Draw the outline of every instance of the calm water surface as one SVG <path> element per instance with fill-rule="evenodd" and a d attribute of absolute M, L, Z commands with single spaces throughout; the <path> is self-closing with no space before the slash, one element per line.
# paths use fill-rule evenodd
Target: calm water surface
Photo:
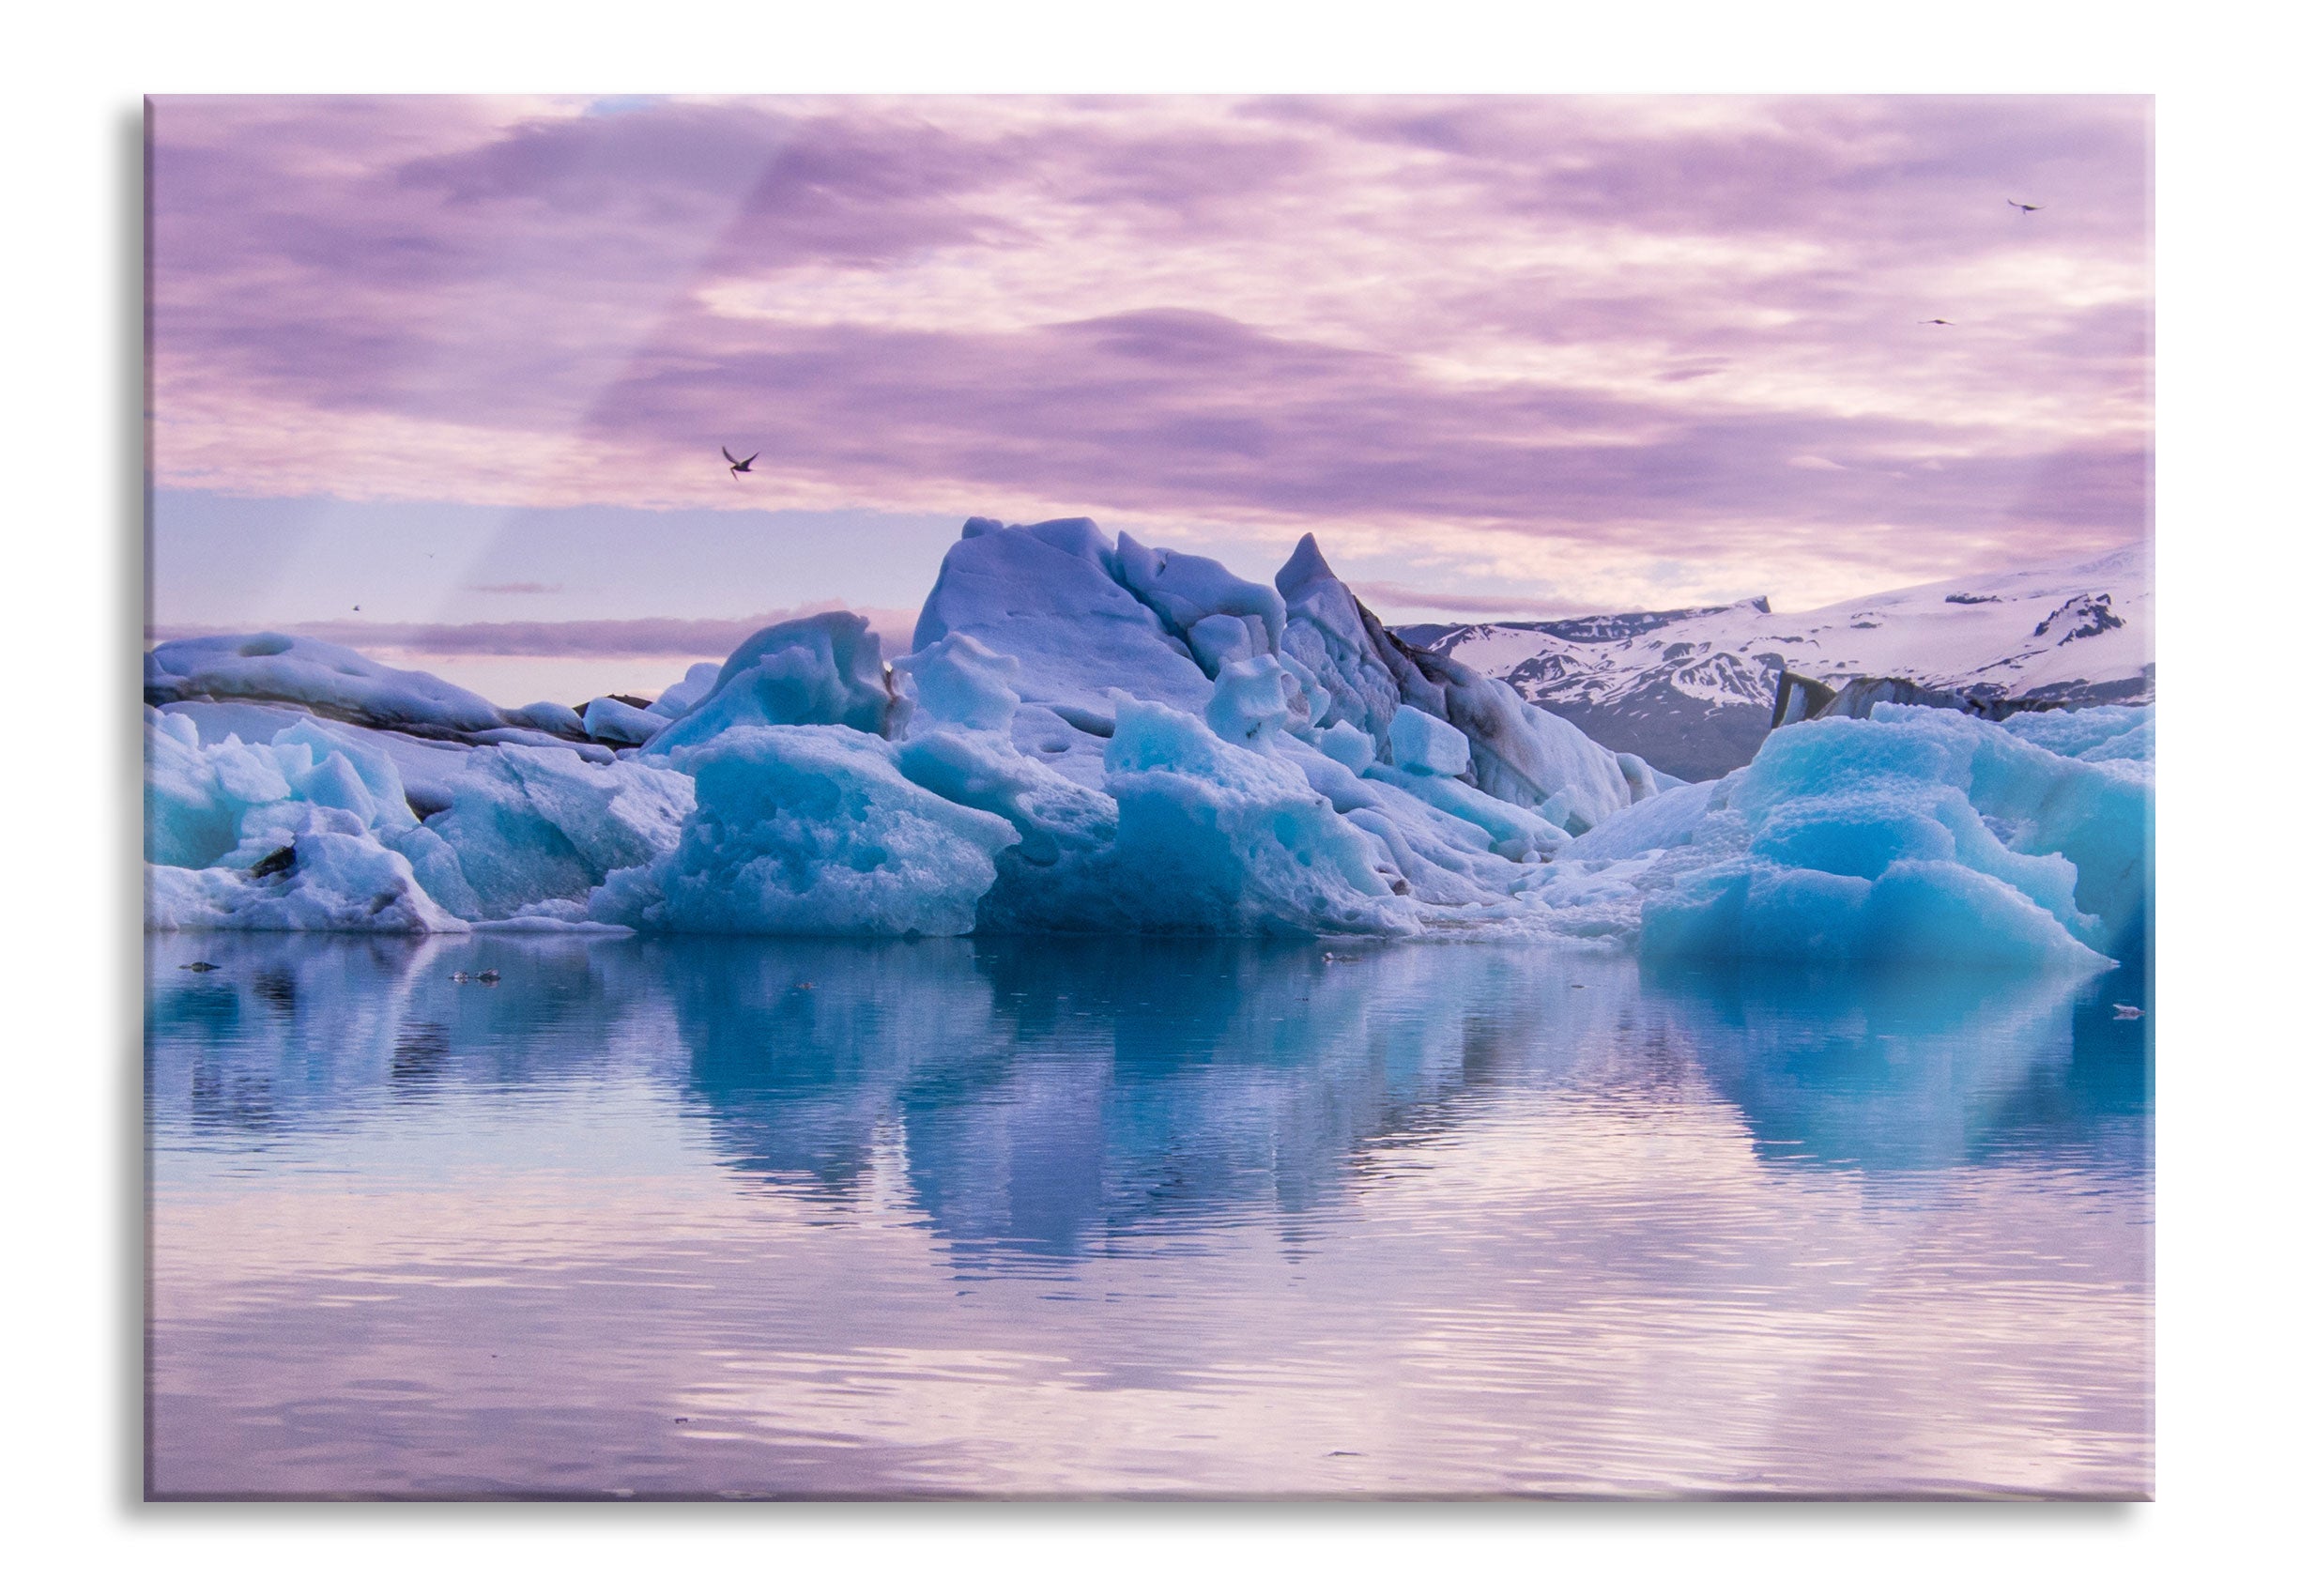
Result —
<path fill-rule="evenodd" d="M 1355 947 L 1079 941 L 893 943 L 172 936 L 148 939 L 149 1487 L 155 1496 L 658 1496 L 2023 1493 L 2139 1496 L 2153 1489 L 2151 1128 L 2148 1024 L 2112 1020 L 2138 983 L 1756 974 L 1661 977 L 1623 959 L 1485 945 Z"/>

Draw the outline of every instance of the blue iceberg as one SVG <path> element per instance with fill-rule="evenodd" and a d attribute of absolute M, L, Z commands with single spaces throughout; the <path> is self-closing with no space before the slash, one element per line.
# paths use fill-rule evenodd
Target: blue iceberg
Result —
<path fill-rule="evenodd" d="M 600 698 L 585 712 L 502 711 L 422 673 L 394 671 L 327 645 L 267 635 L 163 644 L 147 664 L 147 917 L 154 926 L 450 932 L 476 925 L 884 937 L 1052 931 L 1279 936 L 1472 936 L 1591 940 L 1663 963 L 1927 961 L 2093 968 L 2143 950 L 2152 909 L 2153 711 L 2121 707 L 1985 719 L 1904 704 L 1780 728 L 1746 769 L 1693 786 L 1598 744 L 1495 680 L 1401 640 L 1362 606 L 1306 537 L 1270 586 L 1076 518 L 1021 527 L 976 518 L 946 556 L 907 654 L 889 661 L 862 618 L 838 611 L 764 628 L 718 666 L 698 665 L 650 709 Z"/>

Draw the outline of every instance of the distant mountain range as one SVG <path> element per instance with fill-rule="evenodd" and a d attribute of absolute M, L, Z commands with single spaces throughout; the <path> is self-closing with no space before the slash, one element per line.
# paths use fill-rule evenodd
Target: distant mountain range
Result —
<path fill-rule="evenodd" d="M 1856 678 L 1896 678 L 1983 703 L 2014 699 L 2065 707 L 2153 701 L 2154 685 L 2153 562 L 2147 545 L 2134 544 L 2104 555 L 1890 591 L 1796 614 L 1775 614 L 1762 596 L 1725 606 L 1529 622 L 1395 627 L 1401 640 L 1506 681 L 1526 699 L 1569 720 L 1601 744 L 1639 755 L 1660 769 L 1698 781 L 1747 764 L 1771 725 L 1783 670 L 1838 685 Z"/>

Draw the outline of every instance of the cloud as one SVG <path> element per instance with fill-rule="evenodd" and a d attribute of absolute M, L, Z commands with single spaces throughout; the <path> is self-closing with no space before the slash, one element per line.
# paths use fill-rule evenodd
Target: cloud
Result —
<path fill-rule="evenodd" d="M 1756 588 L 1779 549 L 1871 589 L 1967 550 L 1985 560 L 2125 542 L 2148 529 L 2152 329 L 2148 101 L 2133 98 L 983 99 L 636 101 L 592 116 L 575 100 L 160 100 L 153 122 L 153 453 L 160 483 L 248 495 L 450 499 L 481 504 L 946 509 L 950 505 L 1356 532 L 1391 547 L 1499 562 L 1704 560 L 1715 581 Z M 716 462 L 721 442 L 762 450 L 756 476 L 733 482 Z"/>
<path fill-rule="evenodd" d="M 1436 611 L 1451 615 L 1505 617 L 1514 619 L 1553 619 L 1602 612 L 1602 606 L 1566 600 L 1537 599 L 1520 596 L 1474 595 L 1420 590 L 1395 583 L 1375 580 L 1352 583 L 1353 590 L 1360 598 L 1378 604 Z"/>
<path fill-rule="evenodd" d="M 555 594 L 563 591 L 563 584 L 519 581 L 515 582 L 480 584 L 467 584 L 467 591 L 496 595 L 543 595 Z"/>
<path fill-rule="evenodd" d="M 836 600 L 825 605 L 794 607 L 737 619 L 640 618 L 534 622 L 420 622 L 312 621 L 275 629 L 362 650 L 390 649 L 440 655 L 485 655 L 606 658 L 673 656 L 722 659 L 754 633 L 771 624 L 847 607 Z M 866 608 L 859 611 L 877 632 L 888 658 L 908 651 L 916 611 Z M 234 634 L 250 629 L 242 626 L 180 623 L 147 628 L 148 641 Z"/>

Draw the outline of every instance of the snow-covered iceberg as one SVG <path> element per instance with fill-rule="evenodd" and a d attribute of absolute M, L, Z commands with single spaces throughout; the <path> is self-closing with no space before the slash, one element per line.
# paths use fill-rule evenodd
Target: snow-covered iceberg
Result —
<path fill-rule="evenodd" d="M 862 618 L 840 612 L 772 625 L 649 704 L 594 698 L 584 713 L 501 712 L 444 683 L 301 638 L 217 638 L 162 645 L 146 673 L 148 918 L 154 926 L 437 932 L 481 925 L 621 927 L 640 931 L 897 936 L 1040 931 L 1578 938 L 1640 950 L 1651 961 L 1944 959 L 2078 968 L 2139 950 L 2151 913 L 2152 711 L 2126 707 L 1987 720 L 1902 704 L 1783 727 L 1745 770 L 1692 787 L 1609 749 L 1464 664 L 1405 644 L 1361 606 L 1306 537 L 1270 586 L 1077 519 L 1020 526 L 977 518 L 947 555 L 906 655 L 888 662 Z"/>
<path fill-rule="evenodd" d="M 146 655 L 146 702 L 162 704 L 184 698 L 247 699 L 303 705 L 332 717 L 432 736 L 498 730 L 510 724 L 501 711 L 483 698 L 427 673 L 385 667 L 348 648 L 308 637 L 268 633 L 192 638 L 161 644 Z"/>
<path fill-rule="evenodd" d="M 1018 662 L 1017 684 L 1021 701 L 1065 724 L 1107 738 L 1113 720 L 1115 692 L 1191 711 L 1201 710 L 1211 694 L 1211 678 L 1153 607 L 1121 580 L 1118 548 L 1092 520 L 1081 518 L 1018 527 L 978 517 L 966 522 L 961 540 L 948 551 L 913 630 L 913 649 L 920 650 L 958 633 Z M 1022 733 L 1035 736 L 1049 717 L 1042 714 L 1023 716 Z"/>

